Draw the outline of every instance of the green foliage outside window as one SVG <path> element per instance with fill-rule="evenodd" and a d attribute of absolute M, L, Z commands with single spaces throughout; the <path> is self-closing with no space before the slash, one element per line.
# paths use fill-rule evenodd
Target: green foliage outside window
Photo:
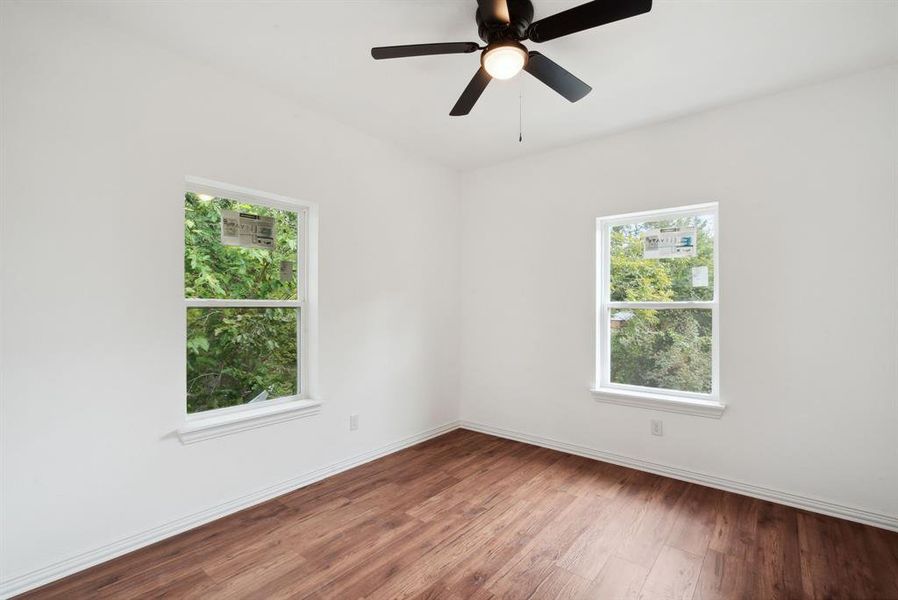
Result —
<path fill-rule="evenodd" d="M 296 250 L 299 243 L 297 213 L 221 199 L 204 200 L 192 193 L 187 193 L 185 199 L 185 298 L 290 300 L 297 298 Z M 187 411 L 191 413 L 243 404 L 255 398 L 273 398 L 297 394 L 297 340 L 298 308 L 203 307 L 187 309 Z M 276 217 L 276 244 L 274 250 L 226 246 L 221 243 L 220 213 L 222 209 Z M 291 277 L 282 277 L 284 262 L 292 271 Z"/>
<path fill-rule="evenodd" d="M 611 281 L 610 300 L 637 302 L 708 301 L 714 300 L 714 248 L 712 223 L 708 217 L 691 217 L 681 219 L 616 226 L 611 228 Z M 616 383 L 710 394 L 712 386 L 712 337 L 710 309 L 667 309 L 661 310 L 611 309 L 610 381 Z M 645 230 L 666 227 L 697 227 L 697 256 L 688 258 L 643 259 L 643 238 Z M 706 267 L 708 271 L 708 287 L 693 287 L 692 272 L 693 267 Z"/>
<path fill-rule="evenodd" d="M 297 213 L 223 199 L 201 200 L 194 193 L 187 193 L 185 199 L 185 298 L 249 299 L 295 299 L 297 295 L 297 280 L 295 267 L 298 238 Z M 220 210 L 230 210 L 275 218 L 277 227 L 275 250 L 221 245 Z M 293 277 L 286 281 L 281 281 L 280 270 L 282 260 L 294 265 Z"/>

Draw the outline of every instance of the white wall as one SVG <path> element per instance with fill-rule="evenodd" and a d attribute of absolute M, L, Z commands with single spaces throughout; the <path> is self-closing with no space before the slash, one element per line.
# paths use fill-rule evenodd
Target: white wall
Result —
<path fill-rule="evenodd" d="M 898 283 L 898 181 L 898 68 L 893 67 L 769 97 L 470 173 L 464 177 L 462 193 L 462 419 L 706 474 L 898 517 Z M 729 411 L 719 420 L 596 403 L 587 392 L 594 381 L 595 217 L 708 201 L 720 202 L 721 318 L 721 391 Z M 665 437 L 650 436 L 649 419 L 663 418 Z"/>
<path fill-rule="evenodd" d="M 396 149 L 269 94 L 93 23 L 58 5 L 3 3 L 2 8 L 2 273 L 2 372 L 0 378 L 2 455 L 1 574 L 9 579 L 457 419 L 458 409 L 458 175 L 420 161 Z M 184 412 L 183 191 L 186 174 L 320 202 L 320 389 L 325 402 L 322 414 L 185 447 L 171 436 Z M 361 430 L 348 432 L 348 414 L 360 412 Z"/>

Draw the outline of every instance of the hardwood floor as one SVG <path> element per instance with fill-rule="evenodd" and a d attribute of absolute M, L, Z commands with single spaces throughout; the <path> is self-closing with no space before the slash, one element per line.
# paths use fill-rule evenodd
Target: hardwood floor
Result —
<path fill-rule="evenodd" d="M 748 599 L 843 598 L 881 600 L 898 598 L 898 534 L 658 476 L 464 430 L 458 430 L 32 591 L 24 598 L 244 598 L 373 599 L 418 598 L 458 600 L 521 599 Z"/>

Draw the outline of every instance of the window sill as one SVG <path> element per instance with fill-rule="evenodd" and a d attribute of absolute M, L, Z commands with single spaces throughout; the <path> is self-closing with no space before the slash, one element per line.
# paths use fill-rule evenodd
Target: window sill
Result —
<path fill-rule="evenodd" d="M 719 402 L 648 393 L 606 388 L 591 389 L 591 394 L 596 401 L 628 406 L 633 406 L 643 408 L 719 419 L 726 409 L 726 405 Z"/>
<path fill-rule="evenodd" d="M 314 415 L 320 412 L 321 402 L 317 400 L 302 399 L 266 406 L 255 409 L 245 410 L 223 414 L 203 416 L 189 416 L 185 425 L 176 431 L 182 444 L 190 444 L 272 424 Z"/>

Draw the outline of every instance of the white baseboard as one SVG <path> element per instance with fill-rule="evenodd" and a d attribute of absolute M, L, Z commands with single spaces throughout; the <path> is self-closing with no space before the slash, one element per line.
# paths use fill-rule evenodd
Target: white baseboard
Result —
<path fill-rule="evenodd" d="M 456 429 L 460 426 L 456 420 L 359 455 L 343 460 L 247 495 L 229 501 L 198 512 L 56 563 L 0 582 L 0 598 L 7 598 L 30 590 L 170 537 L 308 485 L 328 477 Z"/>
<path fill-rule="evenodd" d="M 525 433 L 463 420 L 460 424 L 462 428 L 577 455 L 723 490 L 793 507 L 894 531 L 898 531 L 898 516 L 884 514 L 782 491 L 652 462 L 628 457 Z"/>

